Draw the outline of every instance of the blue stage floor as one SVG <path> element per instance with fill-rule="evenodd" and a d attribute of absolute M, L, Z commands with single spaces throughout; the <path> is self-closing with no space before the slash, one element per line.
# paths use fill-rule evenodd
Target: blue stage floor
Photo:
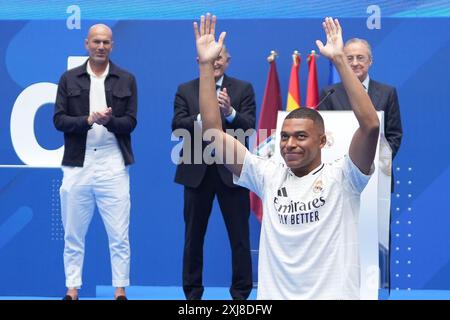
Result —
<path fill-rule="evenodd" d="M 132 286 L 127 289 L 127 295 L 130 300 L 184 300 L 185 298 L 181 287 L 159 287 L 137 286 Z M 390 295 L 389 300 L 450 300 L 450 291 L 440 290 L 393 290 Z M 220 287 L 206 287 L 203 297 L 204 300 L 230 300 L 229 288 Z M 113 300 L 114 288 L 109 286 L 98 286 L 96 290 L 96 297 L 82 297 L 81 300 Z M 4 296 L 0 296 L 0 300 L 61 300 L 63 291 L 59 297 Z M 256 300 L 256 290 L 254 289 L 251 293 L 249 300 Z"/>

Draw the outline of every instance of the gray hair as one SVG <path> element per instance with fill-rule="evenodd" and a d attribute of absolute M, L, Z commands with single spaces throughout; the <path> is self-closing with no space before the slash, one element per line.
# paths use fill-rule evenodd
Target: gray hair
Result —
<path fill-rule="evenodd" d="M 369 57 L 372 61 L 372 51 L 371 46 L 368 42 L 367 40 L 359 38 L 353 38 L 346 41 L 345 46 L 346 47 L 351 44 L 354 43 L 360 43 L 364 44 L 367 48 L 369 53 Z"/>
<path fill-rule="evenodd" d="M 228 60 L 232 59 L 231 58 L 231 56 L 225 44 L 223 44 L 222 48 L 222 52 L 226 53 L 227 59 Z"/>

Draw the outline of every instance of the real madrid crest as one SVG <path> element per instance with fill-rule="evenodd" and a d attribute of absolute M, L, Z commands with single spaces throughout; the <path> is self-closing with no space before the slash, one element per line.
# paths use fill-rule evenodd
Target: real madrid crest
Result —
<path fill-rule="evenodd" d="M 316 181 L 313 188 L 313 192 L 315 193 L 319 193 L 323 190 L 323 186 L 322 179 L 321 181 L 320 179 Z"/>

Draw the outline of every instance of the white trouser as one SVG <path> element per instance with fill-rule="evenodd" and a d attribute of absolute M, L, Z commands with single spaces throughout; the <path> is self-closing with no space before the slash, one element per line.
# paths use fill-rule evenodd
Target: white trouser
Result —
<path fill-rule="evenodd" d="M 112 273 L 112 286 L 117 287 L 129 286 L 130 256 L 129 236 L 128 236 L 130 212 L 129 177 L 128 168 L 124 166 L 123 156 L 117 146 L 104 148 L 86 149 L 84 167 L 63 167 L 63 179 L 60 192 L 62 221 L 65 233 L 64 262 L 66 281 L 66 288 L 80 288 L 82 284 L 82 271 L 84 258 L 85 238 L 96 204 L 108 234 Z"/>

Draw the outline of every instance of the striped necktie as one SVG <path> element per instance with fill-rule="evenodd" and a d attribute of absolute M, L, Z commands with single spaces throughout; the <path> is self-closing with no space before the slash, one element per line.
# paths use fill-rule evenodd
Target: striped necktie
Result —
<path fill-rule="evenodd" d="M 367 87 L 363 84 L 362 85 L 363 87 L 366 92 L 368 92 L 368 91 Z"/>

